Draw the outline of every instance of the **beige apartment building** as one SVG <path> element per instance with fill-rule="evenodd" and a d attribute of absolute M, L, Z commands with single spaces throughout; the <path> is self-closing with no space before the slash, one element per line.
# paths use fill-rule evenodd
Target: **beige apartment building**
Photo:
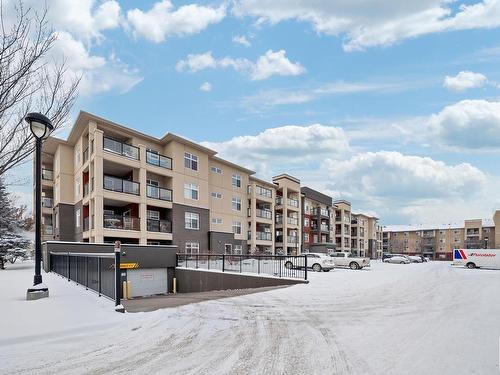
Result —
<path fill-rule="evenodd" d="M 300 180 L 286 174 L 274 177 L 271 183 L 252 176 L 255 172 L 218 157 L 214 151 L 169 132 L 163 138 L 156 138 L 82 111 L 66 140 L 51 137 L 43 143 L 43 239 L 102 243 L 119 240 L 125 243 L 150 244 L 177 244 L 180 251 L 226 253 L 272 253 L 276 251 L 291 254 L 300 253 L 301 233 Z"/>
<path fill-rule="evenodd" d="M 336 206 L 335 213 L 335 242 L 337 251 L 341 251 L 350 252 L 351 250 L 351 203 L 345 200 L 337 200 L 332 203 Z"/>
<path fill-rule="evenodd" d="M 383 227 L 383 251 L 387 252 L 409 254 L 422 254 L 433 259 L 442 260 L 451 260 L 454 248 L 500 248 L 500 210 L 496 210 L 493 219 L 476 219 L 466 220 L 462 222 L 439 225 L 404 225 L 387 226 Z"/>
<path fill-rule="evenodd" d="M 365 257 L 369 257 L 375 259 L 381 258 L 382 252 L 380 227 L 378 224 L 378 218 L 364 214 L 351 214 L 351 252 L 354 254 Z"/>

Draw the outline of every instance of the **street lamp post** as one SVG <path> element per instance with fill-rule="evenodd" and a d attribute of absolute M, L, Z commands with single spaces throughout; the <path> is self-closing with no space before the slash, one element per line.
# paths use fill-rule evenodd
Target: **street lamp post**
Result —
<path fill-rule="evenodd" d="M 42 217 L 41 206 L 41 181 L 42 177 L 41 152 L 43 140 L 47 138 L 53 129 L 51 121 L 45 116 L 40 113 L 29 113 L 25 118 L 35 139 L 35 271 L 33 287 L 28 289 L 27 294 L 27 299 L 36 299 L 48 297 L 48 288 L 42 283 L 41 266 L 41 259 L 42 255 L 41 248 L 41 221 Z"/>

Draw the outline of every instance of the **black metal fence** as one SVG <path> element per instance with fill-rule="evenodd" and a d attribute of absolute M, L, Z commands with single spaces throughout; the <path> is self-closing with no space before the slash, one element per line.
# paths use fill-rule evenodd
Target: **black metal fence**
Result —
<path fill-rule="evenodd" d="M 307 280 L 307 257 L 303 255 L 299 256 L 263 255 L 240 255 L 218 254 L 191 254 L 179 253 L 177 256 L 177 267 L 198 269 L 215 270 L 226 272 L 251 273 L 256 274 L 269 275 L 282 278 L 294 278 Z"/>
<path fill-rule="evenodd" d="M 112 299 L 115 299 L 115 286 L 114 253 L 72 253 L 50 252 L 50 271 L 60 275 L 81 285 L 98 293 L 99 296 L 103 295 Z"/>

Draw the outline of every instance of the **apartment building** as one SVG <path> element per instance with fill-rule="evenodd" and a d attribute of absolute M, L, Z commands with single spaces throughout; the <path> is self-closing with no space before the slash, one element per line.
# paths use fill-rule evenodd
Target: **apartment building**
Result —
<path fill-rule="evenodd" d="M 369 257 L 375 259 L 380 258 L 382 254 L 381 240 L 380 233 L 380 228 L 378 224 L 378 218 L 364 214 L 353 214 L 351 216 L 351 252 L 354 254 L 365 257 Z"/>
<path fill-rule="evenodd" d="M 453 248 L 500 248 L 500 210 L 496 210 L 493 219 L 476 219 L 466 220 L 462 222 L 438 225 L 403 225 L 387 226 L 383 227 L 382 246 L 384 252 L 400 253 L 412 255 L 415 254 L 422 254 L 430 258 L 440 260 L 452 260 Z"/>
<path fill-rule="evenodd" d="M 271 183 L 256 178 L 253 171 L 218 157 L 216 152 L 194 142 L 170 133 L 158 139 L 85 112 L 80 113 L 66 141 L 52 136 L 44 142 L 42 167 L 43 225 L 43 240 L 59 240 L 103 243 L 119 241 L 135 244 L 176 244 L 180 251 L 239 254 L 246 253 L 271 254 L 277 252 L 287 254 L 301 253 L 301 230 L 300 180 L 286 174 L 275 176 Z"/>
<path fill-rule="evenodd" d="M 335 227 L 333 223 L 335 212 L 335 206 L 333 206 L 333 201 L 331 197 L 308 187 L 301 187 L 302 231 L 302 252 L 331 252 L 335 250 Z"/>
<path fill-rule="evenodd" d="M 352 211 L 350 202 L 345 200 L 335 200 L 333 203 L 335 207 L 335 243 L 337 251 L 351 252 L 351 215 Z"/>

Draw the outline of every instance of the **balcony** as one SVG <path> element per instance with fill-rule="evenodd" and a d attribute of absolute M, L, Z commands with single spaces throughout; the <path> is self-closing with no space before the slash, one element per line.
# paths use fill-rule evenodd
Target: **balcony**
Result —
<path fill-rule="evenodd" d="M 166 220 L 148 219 L 147 220 L 147 231 L 152 232 L 168 233 L 172 233 L 172 225 L 171 221 Z"/>
<path fill-rule="evenodd" d="M 298 200 L 292 198 L 288 198 L 287 200 L 287 204 L 290 206 L 298 208 L 299 207 L 299 203 Z"/>
<path fill-rule="evenodd" d="M 322 224 L 321 227 L 321 231 L 325 232 L 329 232 L 329 226 L 325 224 Z"/>
<path fill-rule="evenodd" d="M 272 190 L 265 188 L 262 187 L 257 185 L 256 188 L 256 194 L 263 197 L 268 198 L 272 198 Z"/>
<path fill-rule="evenodd" d="M 129 230 L 140 231 L 140 219 L 133 217 L 126 217 L 118 215 L 104 215 L 104 228 L 111 229 Z"/>
<path fill-rule="evenodd" d="M 43 225 L 42 228 L 42 234 L 45 235 L 53 235 L 53 226 L 51 225 Z"/>
<path fill-rule="evenodd" d="M 296 236 L 289 236 L 291 235 L 287 236 L 287 242 L 290 244 L 298 244 L 298 237 Z"/>
<path fill-rule="evenodd" d="M 53 181 L 53 171 L 51 170 L 46 169 L 42 169 L 42 179 L 45 180 L 49 181 Z"/>
<path fill-rule="evenodd" d="M 467 229 L 467 233 L 466 231 L 467 236 L 472 236 L 477 235 L 475 236 L 479 235 L 479 229 L 477 228 L 473 228 L 475 229 Z"/>
<path fill-rule="evenodd" d="M 119 192 L 136 195 L 140 195 L 140 185 L 136 182 L 115 177 L 106 175 L 104 175 L 104 189 L 112 191 Z"/>
<path fill-rule="evenodd" d="M 277 235 L 275 239 L 276 242 L 278 243 L 282 243 L 283 241 L 283 235 Z"/>
<path fill-rule="evenodd" d="M 170 157 L 164 156 L 152 151 L 148 150 L 146 152 L 146 161 L 148 164 L 171 170 L 172 168 L 172 160 Z"/>
<path fill-rule="evenodd" d="M 276 200 L 276 205 L 283 205 L 284 199 L 283 201 L 283 197 L 277 197 Z"/>
<path fill-rule="evenodd" d="M 157 186 L 151 185 L 147 185 L 146 194 L 148 198 L 158 199 L 166 201 L 172 201 L 172 190 L 163 188 Z"/>
<path fill-rule="evenodd" d="M 110 138 L 104 137 L 103 149 L 110 152 L 123 156 L 136 160 L 139 160 L 139 148 L 125 143 L 120 142 Z"/>
<path fill-rule="evenodd" d="M 272 233 L 268 232 L 261 232 L 257 231 L 256 234 L 256 240 L 268 241 L 272 241 Z"/>
<path fill-rule="evenodd" d="M 84 232 L 89 230 L 90 228 L 90 219 L 89 217 L 85 217 L 84 219 L 83 217 L 83 230 Z"/>
<path fill-rule="evenodd" d="M 83 187 L 83 196 L 86 197 L 89 193 L 89 184 L 88 182 L 84 184 Z"/>
<path fill-rule="evenodd" d="M 287 223 L 291 225 L 298 225 L 298 219 L 293 217 L 287 217 Z"/>
<path fill-rule="evenodd" d="M 53 198 L 45 197 L 43 197 L 42 200 L 42 207 L 47 208 L 52 208 L 53 206 Z"/>
<path fill-rule="evenodd" d="M 256 215 L 257 217 L 267 219 L 272 220 L 272 212 L 269 210 L 260 209 L 256 209 Z"/>

